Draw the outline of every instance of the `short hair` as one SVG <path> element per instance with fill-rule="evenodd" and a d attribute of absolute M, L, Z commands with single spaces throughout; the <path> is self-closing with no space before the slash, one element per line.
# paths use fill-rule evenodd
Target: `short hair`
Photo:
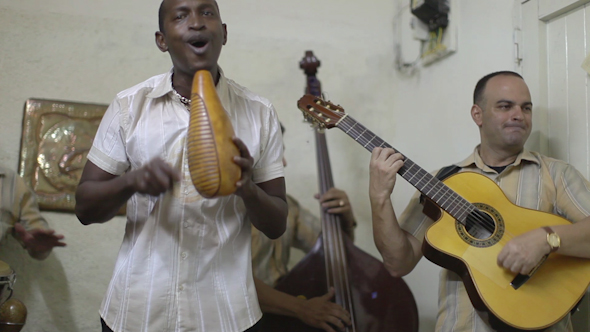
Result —
<path fill-rule="evenodd" d="M 163 33 L 164 33 L 164 17 L 166 13 L 164 7 L 164 0 L 163 0 L 160 5 L 159 7 L 158 14 L 158 21 L 159 31 Z M 219 5 L 217 3 L 217 1 L 214 1 L 215 5 L 217 8 L 219 15 L 220 13 Z"/>
<path fill-rule="evenodd" d="M 485 76 L 478 81 L 475 87 L 473 98 L 473 103 L 478 105 L 478 106 L 482 107 L 483 97 L 484 91 L 488 81 L 492 78 L 496 76 L 502 75 L 519 77 L 524 80 L 522 76 L 516 72 L 508 71 L 497 71 L 499 72 L 494 72 Z"/>
<path fill-rule="evenodd" d="M 158 14 L 158 19 L 159 31 L 163 33 L 164 31 L 164 18 L 165 14 L 164 5 L 164 1 L 162 1 L 159 7 Z"/>

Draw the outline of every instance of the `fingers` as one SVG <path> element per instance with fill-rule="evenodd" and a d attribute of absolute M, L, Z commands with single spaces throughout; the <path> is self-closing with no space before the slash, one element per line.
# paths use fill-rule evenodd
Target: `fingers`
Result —
<path fill-rule="evenodd" d="M 18 222 L 14 224 L 14 229 L 16 233 L 17 234 L 21 237 L 25 235 L 26 235 L 26 229 Z"/>
<path fill-rule="evenodd" d="M 34 229 L 26 233 L 26 236 L 22 238 L 24 244 L 28 248 L 34 251 L 41 252 L 49 250 L 54 247 L 63 247 L 67 244 L 63 242 L 64 236 L 60 234 L 55 234 L 55 230 L 51 229 Z"/>
<path fill-rule="evenodd" d="M 534 268 L 537 263 L 535 262 L 531 262 L 525 257 L 515 254 L 509 254 L 507 250 L 502 250 L 498 256 L 497 261 L 498 266 L 502 267 L 509 270 L 514 273 L 527 274 Z"/>
<path fill-rule="evenodd" d="M 347 193 L 339 189 L 332 187 L 334 188 L 331 188 L 327 191 L 320 197 L 319 196 L 320 202 L 324 202 L 332 200 L 339 201 L 348 201 L 348 198 Z"/>
<path fill-rule="evenodd" d="M 160 195 L 162 193 L 173 187 L 174 183 L 179 181 L 181 177 L 179 171 L 175 169 L 166 162 L 159 158 L 155 158 L 135 172 L 135 187 L 137 192 L 154 196 Z"/>
<path fill-rule="evenodd" d="M 323 320 L 335 326 L 340 330 L 344 330 L 346 326 L 351 326 L 350 314 L 339 305 L 329 301 L 335 296 L 335 291 L 334 287 L 330 287 L 327 293 L 320 297 L 321 301 L 324 301 L 325 309 L 325 315 Z M 328 324 L 323 323 L 322 328 L 326 331 L 332 330 Z"/>
<path fill-rule="evenodd" d="M 244 158 L 250 158 L 251 156 L 247 147 L 240 138 L 234 136 L 233 138 L 232 136 L 232 140 L 237 147 L 240 152 L 241 157 Z"/>
<path fill-rule="evenodd" d="M 319 198 L 321 205 L 328 213 L 337 214 L 341 214 L 351 211 L 351 206 L 347 194 L 343 191 L 335 188 L 331 188 L 320 197 Z"/>
<path fill-rule="evenodd" d="M 403 155 L 390 148 L 375 148 L 372 152 L 370 166 L 378 168 L 384 170 L 391 168 L 395 168 L 395 173 L 403 166 L 403 162 L 404 158 Z"/>
<path fill-rule="evenodd" d="M 232 140 L 236 145 L 237 146 L 239 151 L 240 151 L 240 157 L 234 157 L 234 162 L 244 170 L 250 171 L 252 167 L 253 163 L 253 158 L 252 158 L 246 145 L 244 144 L 242 140 L 236 137 L 233 137 Z"/>
<path fill-rule="evenodd" d="M 324 300 L 327 301 L 328 301 L 332 299 L 335 293 L 335 291 L 334 287 L 330 287 L 330 288 L 327 293 L 320 297 Z"/>
<path fill-rule="evenodd" d="M 246 187 L 252 176 L 252 169 L 254 161 L 250 154 L 248 149 L 241 139 L 235 136 L 231 139 L 237 146 L 240 153 L 240 157 L 234 157 L 233 159 L 234 163 L 240 167 L 242 171 L 242 176 L 240 180 L 235 184 L 239 191 L 242 187 Z"/>
<path fill-rule="evenodd" d="M 331 309 L 329 315 L 325 319 L 325 321 L 331 324 L 336 327 L 341 331 L 345 330 L 345 327 L 351 325 L 351 321 L 349 316 L 347 312 L 338 305 L 331 303 L 335 307 Z"/>

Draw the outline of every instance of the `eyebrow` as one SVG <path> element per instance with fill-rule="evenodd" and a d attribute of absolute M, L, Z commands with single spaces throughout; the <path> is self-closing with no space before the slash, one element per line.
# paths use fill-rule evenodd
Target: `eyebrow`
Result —
<path fill-rule="evenodd" d="M 205 3 L 197 6 L 196 10 L 210 9 L 214 9 L 217 13 L 219 13 L 216 6 L 213 4 L 209 3 Z M 181 5 L 177 7 L 171 9 L 171 12 L 190 11 L 191 9 L 191 7 L 186 5 Z"/>
<path fill-rule="evenodd" d="M 517 103 L 511 100 L 503 99 L 500 100 L 495 103 L 497 104 L 504 103 L 517 104 Z M 525 102 L 521 105 L 533 105 L 533 103 L 529 101 Z"/>
<path fill-rule="evenodd" d="M 171 9 L 170 12 L 172 13 L 184 11 L 189 11 L 190 9 L 189 7 L 185 5 L 182 5 Z"/>

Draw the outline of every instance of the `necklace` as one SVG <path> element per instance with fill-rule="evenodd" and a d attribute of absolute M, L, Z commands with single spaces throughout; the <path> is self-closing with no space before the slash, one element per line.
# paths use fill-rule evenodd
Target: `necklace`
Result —
<path fill-rule="evenodd" d="M 172 87 L 172 91 L 174 95 L 178 97 L 181 103 L 190 111 L 191 100 L 181 95 Z"/>

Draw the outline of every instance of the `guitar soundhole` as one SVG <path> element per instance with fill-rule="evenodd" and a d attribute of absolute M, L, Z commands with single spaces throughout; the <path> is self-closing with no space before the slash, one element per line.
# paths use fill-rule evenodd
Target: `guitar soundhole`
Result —
<path fill-rule="evenodd" d="M 505 229 L 503 219 L 496 209 L 486 204 L 480 203 L 472 203 L 478 209 L 475 210 L 468 215 L 464 223 L 456 221 L 456 229 L 461 239 L 470 245 L 478 247 L 488 247 L 497 243 L 502 238 Z"/>

